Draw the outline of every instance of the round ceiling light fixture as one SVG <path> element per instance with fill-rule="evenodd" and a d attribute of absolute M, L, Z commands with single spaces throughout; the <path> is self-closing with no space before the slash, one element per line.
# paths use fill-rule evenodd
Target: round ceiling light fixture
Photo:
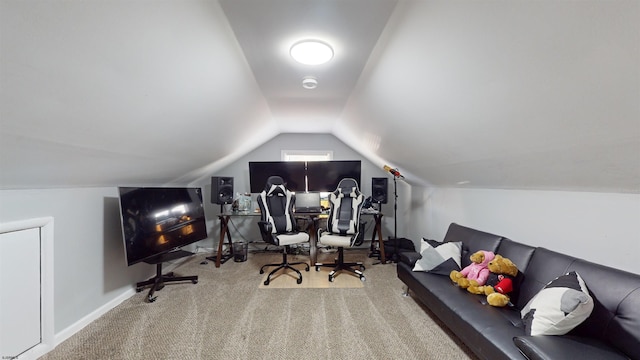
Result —
<path fill-rule="evenodd" d="M 308 76 L 303 78 L 302 83 L 303 88 L 311 90 L 317 88 L 318 83 L 316 78 L 311 76 Z"/>
<path fill-rule="evenodd" d="M 326 63 L 333 58 L 334 53 L 332 47 L 325 43 L 317 40 L 304 40 L 294 44 L 290 49 L 290 54 L 293 59 L 302 64 L 309 65 L 318 65 Z"/>

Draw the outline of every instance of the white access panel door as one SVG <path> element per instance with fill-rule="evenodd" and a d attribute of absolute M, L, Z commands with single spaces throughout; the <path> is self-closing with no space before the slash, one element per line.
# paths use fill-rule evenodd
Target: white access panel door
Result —
<path fill-rule="evenodd" d="M 0 358 L 16 357 L 41 342 L 41 286 L 40 269 L 41 265 L 40 228 L 33 228 L 0 234 Z"/>

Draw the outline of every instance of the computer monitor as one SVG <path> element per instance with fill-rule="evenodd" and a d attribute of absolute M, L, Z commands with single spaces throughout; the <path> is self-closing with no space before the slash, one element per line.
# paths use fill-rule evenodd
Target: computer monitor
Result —
<path fill-rule="evenodd" d="M 361 177 L 361 161 L 357 160 L 350 160 L 348 161 L 319 161 L 307 162 L 307 168 L 308 190 L 313 191 L 330 192 L 336 190 L 338 183 L 345 178 L 354 178 L 360 187 Z"/>
<path fill-rule="evenodd" d="M 295 192 L 298 191 L 305 191 L 305 161 L 275 161 L 273 162 L 249 162 L 250 189 L 251 193 L 259 193 L 263 191 L 268 178 L 271 176 L 281 176 L 285 183 L 288 190 Z"/>

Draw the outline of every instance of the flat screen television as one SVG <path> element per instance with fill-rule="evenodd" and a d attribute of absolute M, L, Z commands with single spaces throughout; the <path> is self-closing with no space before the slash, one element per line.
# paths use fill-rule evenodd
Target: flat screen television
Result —
<path fill-rule="evenodd" d="M 129 266 L 142 261 L 156 263 L 161 256 L 186 245 L 207 238 L 202 192 L 200 188 L 131 187 L 119 187 L 119 194 L 120 210 L 124 244 L 126 259 Z"/>
<path fill-rule="evenodd" d="M 307 170 L 308 190 L 311 191 L 330 192 L 335 190 L 340 180 L 344 178 L 354 178 L 360 187 L 361 181 L 361 161 L 358 160 L 338 161 L 313 161 L 307 162 Z"/>
<path fill-rule="evenodd" d="M 259 193 L 263 191 L 268 178 L 271 176 L 281 176 L 285 182 L 288 189 L 292 191 L 305 191 L 305 161 L 274 161 L 272 162 L 249 162 L 250 189 L 251 193 Z"/>

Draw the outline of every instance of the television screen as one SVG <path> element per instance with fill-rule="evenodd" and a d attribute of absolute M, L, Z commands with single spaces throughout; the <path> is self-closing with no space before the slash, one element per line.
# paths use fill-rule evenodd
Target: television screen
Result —
<path fill-rule="evenodd" d="M 206 238 L 207 234 L 201 188 L 193 188 L 119 187 L 120 208 L 124 245 L 127 262 L 129 266 L 164 254 L 181 247 Z"/>
<path fill-rule="evenodd" d="M 291 191 L 305 191 L 305 162 L 301 161 L 276 161 L 274 162 L 249 162 L 250 189 L 251 193 L 259 193 L 263 191 L 268 178 L 271 176 L 279 176 L 283 178 L 287 188 Z"/>
<path fill-rule="evenodd" d="M 354 178 L 360 187 L 361 179 L 361 161 L 357 161 L 315 161 L 307 163 L 307 170 L 308 190 L 313 191 L 330 192 L 335 190 L 340 180 L 344 178 Z"/>

